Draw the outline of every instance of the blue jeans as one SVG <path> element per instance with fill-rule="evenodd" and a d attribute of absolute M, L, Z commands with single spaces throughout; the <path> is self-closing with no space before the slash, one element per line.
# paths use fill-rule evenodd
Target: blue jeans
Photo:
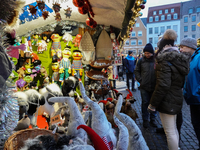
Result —
<path fill-rule="evenodd" d="M 192 124 L 194 128 L 194 130 L 196 134 L 199 144 L 199 149 L 200 147 L 200 116 L 199 118 L 200 110 L 200 105 L 190 105 L 191 119 Z"/>
<path fill-rule="evenodd" d="M 127 82 L 126 80 L 127 84 L 127 88 L 130 89 L 129 83 L 129 79 L 132 79 L 132 91 L 134 89 L 135 85 L 135 77 L 134 73 L 126 73 L 126 78 Z"/>
<path fill-rule="evenodd" d="M 150 120 L 155 120 L 157 115 L 157 112 L 156 111 L 152 113 L 149 114 L 149 113 L 147 110 L 151 97 L 153 93 L 153 91 L 151 92 L 149 92 L 143 89 L 140 89 L 142 101 L 142 108 L 141 106 L 142 110 L 142 116 L 143 120 L 149 120 L 149 116 L 150 114 Z"/>

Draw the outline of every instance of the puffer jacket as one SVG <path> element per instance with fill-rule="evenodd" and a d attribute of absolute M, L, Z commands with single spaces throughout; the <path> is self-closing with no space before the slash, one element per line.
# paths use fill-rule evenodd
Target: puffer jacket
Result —
<path fill-rule="evenodd" d="M 153 57 L 152 55 L 152 57 L 148 59 L 144 56 L 143 57 L 139 59 L 135 69 L 134 72 L 136 79 L 140 84 L 140 88 L 145 90 L 149 92 L 155 91 L 154 90 L 156 82 L 156 78 L 154 66 L 155 66 L 155 61 Z"/>
<path fill-rule="evenodd" d="M 129 54 L 125 59 L 125 63 L 124 61 L 126 69 L 126 73 L 133 73 L 135 68 L 135 58 L 133 56 L 129 56 Z"/>
<path fill-rule="evenodd" d="M 156 107 L 156 110 L 162 113 L 164 113 L 172 115 L 178 114 L 181 110 L 183 101 L 183 94 L 182 89 L 184 85 L 185 77 L 188 74 L 189 70 L 189 62 L 190 56 L 187 55 L 174 50 L 173 51 L 173 47 L 169 48 L 168 48 L 161 53 L 161 54 L 157 56 L 156 61 L 157 59 L 156 70 L 156 86 L 150 101 L 150 104 L 155 107 Z"/>

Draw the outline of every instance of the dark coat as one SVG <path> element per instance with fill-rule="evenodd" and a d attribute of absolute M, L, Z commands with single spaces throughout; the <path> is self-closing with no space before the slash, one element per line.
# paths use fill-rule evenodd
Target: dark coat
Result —
<path fill-rule="evenodd" d="M 184 85 L 185 77 L 188 74 L 189 70 L 189 61 L 190 57 L 189 56 L 182 53 L 179 53 L 171 48 L 169 48 L 163 52 L 159 55 L 157 56 L 156 73 L 156 86 L 150 101 L 150 104 L 155 107 L 156 107 L 156 110 L 162 113 L 170 114 L 173 115 L 177 114 L 181 111 L 183 100 L 183 96 L 182 89 Z"/>
<path fill-rule="evenodd" d="M 148 59 L 144 56 L 143 57 L 139 59 L 135 69 L 134 72 L 136 79 L 140 84 L 140 88 L 145 90 L 149 92 L 155 91 L 154 90 L 156 82 L 156 78 L 154 66 L 155 66 L 155 61 L 153 57 L 152 57 Z"/>
<path fill-rule="evenodd" d="M 129 54 L 125 59 L 124 64 L 126 68 L 126 73 L 134 73 L 135 65 L 135 58 L 133 56 L 129 56 Z"/>

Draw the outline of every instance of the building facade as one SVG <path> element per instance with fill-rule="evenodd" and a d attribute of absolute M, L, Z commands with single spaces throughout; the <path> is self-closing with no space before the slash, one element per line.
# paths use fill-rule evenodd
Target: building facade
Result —
<path fill-rule="evenodd" d="M 126 40 L 123 49 L 124 47 L 124 53 L 128 54 L 128 51 L 131 50 L 132 50 L 134 55 L 136 55 L 143 52 L 143 49 L 146 44 L 146 27 L 145 22 L 146 24 L 146 18 L 142 18 L 142 21 L 141 18 L 137 18 L 137 20 L 130 35 L 130 38 Z"/>
<path fill-rule="evenodd" d="M 176 31 L 178 36 L 177 41 L 175 41 L 175 44 L 179 44 L 180 42 L 180 22 L 181 14 L 180 16 L 181 8 L 181 3 L 174 3 L 176 4 L 163 5 L 161 6 L 149 7 L 147 21 L 147 43 L 151 43 L 156 50 L 157 48 L 157 43 L 160 35 L 161 37 L 165 31 L 165 30 L 170 29 L 172 29 Z"/>
<path fill-rule="evenodd" d="M 181 29 L 180 27 L 181 35 L 180 34 L 181 39 L 182 39 L 186 37 L 191 37 L 196 39 L 200 38 L 200 27 L 196 26 L 198 25 L 196 24 L 200 22 L 200 0 L 191 0 L 193 1 L 183 2 L 181 5 Z"/>

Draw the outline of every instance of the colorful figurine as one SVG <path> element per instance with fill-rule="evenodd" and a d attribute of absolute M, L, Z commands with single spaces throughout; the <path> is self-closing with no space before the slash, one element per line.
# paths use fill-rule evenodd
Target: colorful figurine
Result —
<path fill-rule="evenodd" d="M 39 36 L 36 34 L 33 35 L 32 45 L 38 46 L 37 45 L 37 44 Z"/>
<path fill-rule="evenodd" d="M 60 77 L 59 81 L 62 82 L 63 82 L 64 78 L 66 79 L 70 76 L 68 75 L 71 74 L 71 63 L 69 59 L 70 55 L 71 57 L 71 52 L 69 48 L 66 48 L 62 51 L 63 57 L 60 63 L 60 69 L 59 74 L 60 72 Z"/>
<path fill-rule="evenodd" d="M 73 76 L 77 76 L 79 79 L 81 77 L 83 72 L 83 68 L 81 60 L 82 56 L 81 51 L 77 50 L 74 50 L 73 53 L 72 58 L 73 56 L 72 70 L 72 74 Z"/>
<path fill-rule="evenodd" d="M 37 51 L 39 52 L 37 53 L 42 53 L 42 52 L 47 50 L 47 45 L 45 41 L 43 40 L 38 40 L 37 44 L 38 46 Z"/>
<path fill-rule="evenodd" d="M 59 81 L 59 63 L 58 62 L 54 62 L 53 64 L 52 62 L 52 70 L 54 71 L 52 75 L 52 83 L 57 83 L 58 85 Z"/>
<path fill-rule="evenodd" d="M 79 46 L 77 47 L 79 47 L 81 39 L 82 39 L 82 35 L 81 34 L 77 34 L 74 40 L 73 41 L 75 47 Z"/>
<path fill-rule="evenodd" d="M 58 55 L 56 56 L 60 59 L 57 60 L 60 60 L 62 55 L 61 46 L 60 42 L 61 36 L 60 38 L 59 34 L 52 34 L 51 38 L 53 41 L 51 49 L 51 56 Z"/>

